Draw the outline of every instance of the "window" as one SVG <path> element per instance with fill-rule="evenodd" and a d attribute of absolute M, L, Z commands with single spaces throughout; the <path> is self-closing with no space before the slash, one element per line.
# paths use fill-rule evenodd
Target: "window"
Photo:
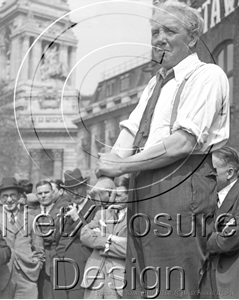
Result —
<path fill-rule="evenodd" d="M 218 46 L 214 52 L 213 56 L 216 61 L 217 64 L 223 69 L 227 76 L 229 81 L 230 91 L 230 104 L 233 105 L 233 64 L 234 50 L 233 41 L 231 40 L 227 40 Z"/>
<path fill-rule="evenodd" d="M 53 176 L 54 174 L 54 160 L 52 150 L 48 149 L 43 149 L 45 150 L 41 150 L 41 172 L 46 176 Z"/>
<path fill-rule="evenodd" d="M 129 74 L 126 74 L 120 77 L 121 81 L 121 91 L 125 91 L 125 90 L 129 89 Z"/>
<path fill-rule="evenodd" d="M 114 81 L 109 81 L 108 83 L 107 81 L 106 88 L 106 97 L 111 97 L 113 95 L 114 85 Z"/>

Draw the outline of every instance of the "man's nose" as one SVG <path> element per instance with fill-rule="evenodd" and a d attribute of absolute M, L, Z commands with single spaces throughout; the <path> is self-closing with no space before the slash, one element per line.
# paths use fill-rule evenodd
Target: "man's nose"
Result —
<path fill-rule="evenodd" d="M 166 42 L 166 35 L 164 30 L 159 30 L 159 32 L 156 38 L 156 44 L 161 45 L 161 44 L 165 44 Z"/>

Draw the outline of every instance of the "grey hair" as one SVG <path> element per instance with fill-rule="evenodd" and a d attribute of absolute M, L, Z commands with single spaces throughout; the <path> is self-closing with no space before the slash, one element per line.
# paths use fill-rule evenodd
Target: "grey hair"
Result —
<path fill-rule="evenodd" d="M 184 3 L 174 0 L 154 0 L 153 19 L 154 22 L 154 18 L 158 11 L 162 10 L 166 10 L 167 12 L 176 14 L 176 15 L 182 22 L 182 23 L 186 30 L 190 32 L 195 34 L 198 40 L 201 35 L 203 34 L 204 28 L 204 21 L 198 10 L 191 7 Z"/>

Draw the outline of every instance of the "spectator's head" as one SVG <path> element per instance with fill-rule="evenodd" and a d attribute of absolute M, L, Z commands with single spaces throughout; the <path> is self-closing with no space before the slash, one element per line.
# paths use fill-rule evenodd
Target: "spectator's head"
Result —
<path fill-rule="evenodd" d="M 236 150 L 230 147 L 226 146 L 224 146 L 224 147 L 218 150 L 214 151 L 212 156 L 213 160 L 213 165 L 214 167 L 217 171 L 217 190 L 220 191 L 232 182 L 237 179 L 238 175 L 239 165 L 239 158 L 238 154 Z"/>
<path fill-rule="evenodd" d="M 89 177 L 85 178 L 83 178 L 82 174 L 79 168 L 77 168 L 72 171 L 65 171 L 64 174 L 65 183 L 64 186 L 63 186 L 70 198 L 74 203 L 78 204 L 82 203 L 87 195 L 87 182 L 89 179 Z"/>
<path fill-rule="evenodd" d="M 29 209 L 37 209 L 40 203 L 36 194 L 32 193 L 28 194 L 27 193 L 27 198 L 26 203 Z"/>
<path fill-rule="evenodd" d="M 43 181 L 38 182 L 36 185 L 36 194 L 41 205 L 44 206 L 48 206 L 52 204 L 53 202 L 53 189 L 51 183 L 48 181 L 43 180 Z"/>
<path fill-rule="evenodd" d="M 8 211 L 14 212 L 15 211 L 18 209 L 18 202 L 22 193 L 24 193 L 24 189 L 20 186 L 18 185 L 17 180 L 13 177 L 4 177 L 1 182 L 0 187 L 0 196 L 2 205 L 4 205 L 5 209 Z"/>
<path fill-rule="evenodd" d="M 58 179 L 54 181 L 52 180 L 50 181 L 53 189 L 53 202 L 56 203 L 64 193 L 63 185 L 63 181 L 59 179 Z"/>
<path fill-rule="evenodd" d="M 129 182 L 129 178 L 124 175 L 115 179 L 116 191 L 116 196 L 115 201 L 116 203 L 122 205 L 120 206 L 125 207 L 127 206 L 128 196 Z"/>
<path fill-rule="evenodd" d="M 198 11 L 182 2 L 169 0 L 167 1 L 155 1 L 155 6 L 151 23 L 152 34 L 152 38 L 151 42 L 155 59 L 167 70 L 171 69 L 188 56 L 196 51 L 196 45 L 203 32 L 204 27 L 204 23 L 203 19 Z"/>
<path fill-rule="evenodd" d="M 22 187 L 24 190 L 26 194 L 28 194 L 32 193 L 33 185 L 33 184 L 28 181 L 29 180 L 23 179 L 18 181 L 18 185 Z"/>

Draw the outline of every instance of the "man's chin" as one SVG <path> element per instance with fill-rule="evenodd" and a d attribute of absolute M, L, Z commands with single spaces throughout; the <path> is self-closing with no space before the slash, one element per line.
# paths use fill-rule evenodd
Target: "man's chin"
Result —
<path fill-rule="evenodd" d="M 79 205 L 80 204 L 84 202 L 85 198 L 77 198 L 73 200 L 74 203 Z"/>

